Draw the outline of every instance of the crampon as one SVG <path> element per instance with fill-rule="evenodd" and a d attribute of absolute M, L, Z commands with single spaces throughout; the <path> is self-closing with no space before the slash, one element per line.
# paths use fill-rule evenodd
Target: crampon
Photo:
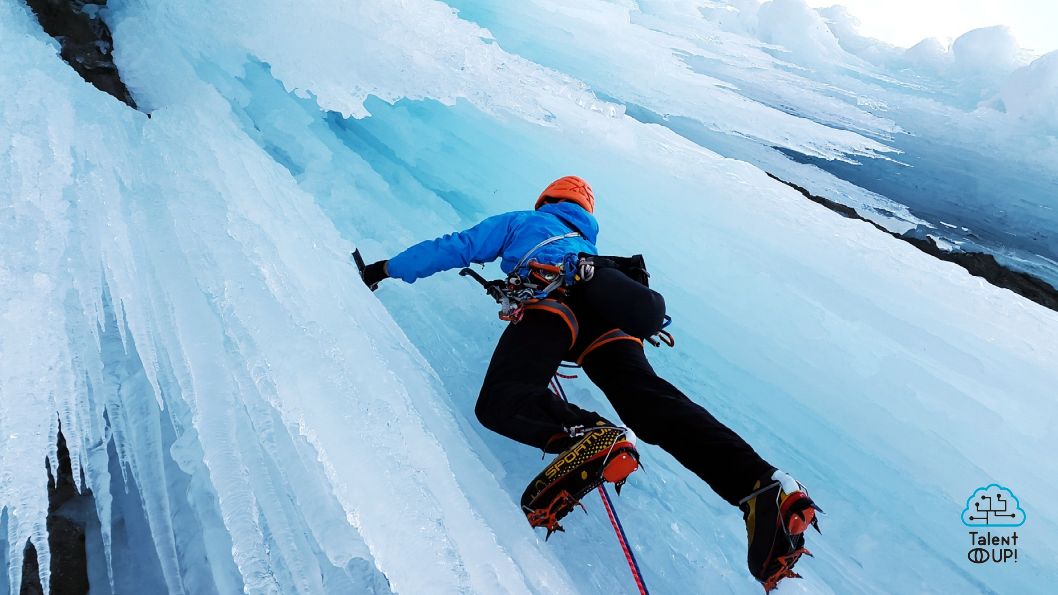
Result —
<path fill-rule="evenodd" d="M 805 547 L 805 532 L 810 526 L 819 531 L 817 515 L 821 510 L 808 495 L 804 487 L 786 473 L 777 470 L 756 483 L 756 489 L 738 504 L 744 513 L 749 541 L 748 560 L 750 572 L 763 586 L 766 593 L 774 590 L 783 578 L 802 578 L 793 569 L 802 555 L 812 555 Z"/>
<path fill-rule="evenodd" d="M 801 547 L 787 555 L 777 557 L 775 561 L 775 569 L 770 576 L 766 577 L 762 582 L 765 592 L 768 593 L 775 589 L 781 580 L 785 578 L 803 578 L 792 569 L 802 555 L 812 556 L 811 552 L 805 548 Z"/>
<path fill-rule="evenodd" d="M 527 512 L 527 517 L 532 528 L 543 527 L 547 529 L 546 541 L 554 532 L 565 530 L 557 521 L 575 507 L 584 506 L 567 491 L 563 490 L 557 495 L 547 507 Z"/>
<path fill-rule="evenodd" d="M 614 483 L 618 493 L 629 475 L 639 467 L 639 457 L 634 445 L 635 437 L 625 428 L 607 426 L 584 429 L 582 437 L 568 449 L 556 457 L 528 486 L 522 497 L 522 507 L 531 526 L 547 528 L 547 539 L 555 532 L 564 530 L 559 521 L 580 504 L 580 499 L 605 481 Z"/>

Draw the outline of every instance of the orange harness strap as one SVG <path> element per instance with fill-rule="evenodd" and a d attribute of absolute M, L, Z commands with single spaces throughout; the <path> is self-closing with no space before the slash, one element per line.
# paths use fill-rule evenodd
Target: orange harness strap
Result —
<path fill-rule="evenodd" d="M 539 301 L 524 305 L 524 310 L 540 310 L 556 314 L 562 318 L 569 328 L 571 334 L 570 349 L 575 344 L 579 333 L 579 324 L 573 311 L 566 305 L 554 299 L 547 298 Z"/>
<path fill-rule="evenodd" d="M 619 329 L 615 328 L 601 335 L 586 347 L 576 360 L 577 365 L 581 365 L 585 357 L 594 350 L 606 344 L 620 340 L 633 340 L 642 346 L 643 340 L 632 336 Z"/>

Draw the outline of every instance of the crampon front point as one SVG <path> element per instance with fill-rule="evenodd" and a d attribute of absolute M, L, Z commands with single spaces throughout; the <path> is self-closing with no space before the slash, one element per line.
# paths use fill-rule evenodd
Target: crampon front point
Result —
<path fill-rule="evenodd" d="M 812 556 L 811 552 L 805 548 L 801 547 L 787 555 L 776 558 L 777 568 L 774 573 L 765 579 L 762 583 L 766 594 L 775 589 L 781 580 L 785 578 L 803 578 L 792 569 L 802 555 Z"/>

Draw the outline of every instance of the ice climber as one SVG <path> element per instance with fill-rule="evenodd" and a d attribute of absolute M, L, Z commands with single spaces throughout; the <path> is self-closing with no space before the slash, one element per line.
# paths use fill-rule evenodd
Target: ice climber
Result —
<path fill-rule="evenodd" d="M 659 334 L 666 320 L 663 296 L 648 287 L 642 258 L 598 257 L 594 194 L 588 183 L 573 175 L 553 181 L 540 195 L 533 210 L 510 212 L 490 217 L 467 230 L 416 244 L 392 258 L 367 265 L 362 272 L 365 283 L 373 289 L 388 276 L 410 283 L 441 271 L 499 259 L 507 280 L 485 285 L 503 307 L 501 317 L 511 321 L 500 338 L 485 375 L 475 412 L 482 425 L 511 439 L 559 455 L 530 485 L 522 502 L 531 524 L 559 530 L 557 519 L 570 510 L 580 497 L 604 480 L 621 484 L 637 465 L 635 437 L 660 446 L 706 482 L 719 496 L 742 510 L 748 533 L 748 563 L 751 574 L 770 591 L 783 577 L 796 576 L 791 569 L 804 552 L 804 530 L 816 525 L 816 506 L 800 483 L 764 460 L 742 438 L 656 373 L 645 357 L 643 342 Z M 562 399 L 548 385 L 563 361 L 574 361 L 602 391 L 632 432 Z"/>

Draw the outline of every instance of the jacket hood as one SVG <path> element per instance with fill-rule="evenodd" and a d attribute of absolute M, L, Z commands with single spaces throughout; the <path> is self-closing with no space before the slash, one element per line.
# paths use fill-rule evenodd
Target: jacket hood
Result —
<path fill-rule="evenodd" d="M 595 244 L 597 239 L 599 228 L 598 223 L 594 216 L 578 204 L 571 202 L 566 201 L 555 203 L 549 203 L 541 206 L 537 211 L 552 214 L 577 231 L 590 243 Z"/>

